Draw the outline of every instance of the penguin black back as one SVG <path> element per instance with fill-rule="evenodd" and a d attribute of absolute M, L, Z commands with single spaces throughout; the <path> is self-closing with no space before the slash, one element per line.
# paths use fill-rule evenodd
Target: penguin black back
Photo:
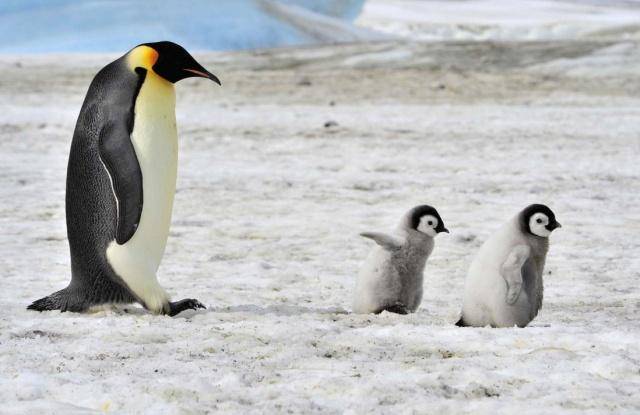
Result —
<path fill-rule="evenodd" d="M 83 311 L 94 305 L 105 303 L 128 303 L 136 301 L 155 312 L 177 313 L 187 308 L 204 307 L 197 300 L 189 299 L 172 304 L 157 282 L 155 272 L 163 253 L 166 236 L 156 245 L 156 256 L 150 259 L 145 248 L 130 248 L 130 241 L 139 229 L 144 203 L 144 177 L 137 151 L 141 151 L 147 167 L 154 164 L 156 155 L 177 155 L 166 147 L 157 147 L 165 139 L 177 141 L 175 125 L 175 99 L 172 83 L 184 78 L 195 76 L 207 78 L 219 83 L 218 79 L 200 65 L 181 47 L 170 42 L 159 42 L 136 47 L 98 72 L 91 83 L 78 117 L 72 141 L 67 171 L 66 202 L 67 233 L 70 247 L 72 279 L 68 287 L 33 303 L 27 308 L 39 311 L 57 309 L 64 311 Z M 158 190 L 165 197 L 161 212 L 171 212 L 175 181 L 161 190 L 150 184 L 158 201 Z M 116 272 L 107 250 L 114 245 L 122 251 L 119 259 L 138 261 L 131 265 L 119 263 L 128 273 Z M 143 89 L 147 85 L 147 97 L 142 104 L 145 112 L 139 117 L 148 127 L 135 136 L 137 109 Z M 156 263 L 150 274 L 136 278 L 135 263 Z M 140 286 L 153 286 L 153 293 L 139 291 Z M 159 132 L 168 134 L 155 142 L 151 140 Z M 147 140 L 142 147 L 134 142 L 134 137 Z M 151 153 L 146 146 L 159 149 Z M 168 235 L 169 219 L 164 231 Z M 155 239 L 163 238 L 160 232 Z M 157 214 L 157 209 L 147 215 Z M 154 82 L 146 82 L 151 76 Z M 131 283 L 137 283 L 137 291 Z"/>
<path fill-rule="evenodd" d="M 140 217 L 142 201 L 142 177 L 134 150 L 129 136 L 133 128 L 134 119 L 133 115 L 135 99 L 144 79 L 145 73 L 130 73 L 123 56 L 100 70 L 91 83 L 80 112 L 74 132 L 67 169 L 66 206 L 67 234 L 70 248 L 72 279 L 68 287 L 33 303 L 27 308 L 39 311 L 57 309 L 64 311 L 83 311 L 93 304 L 104 302 L 132 302 L 136 300 L 119 282 L 119 278 L 108 266 L 104 253 L 110 241 L 114 238 L 120 242 L 130 238 Z M 119 210 L 113 197 L 106 197 L 117 186 L 130 196 Z M 112 176 L 114 184 L 101 166 L 102 162 L 109 171 L 122 172 Z M 92 288 L 90 292 L 85 292 L 89 281 Z M 115 235 L 119 224 L 122 231 Z M 84 211 L 91 211 L 92 215 L 84 215 Z M 115 141 L 114 137 L 126 138 Z M 115 165 L 123 166 L 119 171 Z"/>

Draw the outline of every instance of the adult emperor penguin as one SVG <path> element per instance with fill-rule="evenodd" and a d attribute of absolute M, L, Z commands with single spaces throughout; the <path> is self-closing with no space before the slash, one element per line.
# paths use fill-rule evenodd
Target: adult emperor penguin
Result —
<path fill-rule="evenodd" d="M 67 231 L 70 248 L 72 278 L 69 286 L 33 303 L 27 308 L 40 311 L 55 310 L 81 312 L 99 304 L 138 302 L 153 313 L 175 315 L 186 309 L 205 308 L 195 298 L 172 302 L 157 280 L 156 273 L 163 255 L 168 235 L 176 183 L 178 142 L 176 125 L 174 83 L 189 77 L 204 77 L 221 84 L 216 76 L 207 71 L 182 47 L 172 42 L 164 41 L 139 45 L 98 72 L 90 86 L 79 115 L 72 141 L 67 171 L 66 202 Z"/>
<path fill-rule="evenodd" d="M 356 285 L 353 312 L 364 314 L 386 311 L 402 314 L 407 314 L 416 310 L 420 304 L 423 292 L 423 273 L 426 262 L 434 247 L 434 237 L 441 232 L 449 232 L 435 208 L 427 205 L 422 205 L 413 208 L 404 215 L 397 229 L 391 234 L 372 232 L 361 233 L 361 236 L 372 239 L 378 244 L 371 251 L 359 273 Z"/>
<path fill-rule="evenodd" d="M 527 207 L 509 221 L 483 244 L 471 265 L 466 279 L 461 320 L 457 321 L 458 326 L 524 327 L 535 318 L 542 304 L 543 294 L 543 271 L 549 244 L 548 238 L 553 230 L 562 227 L 549 207 L 541 204 L 534 204 Z"/>

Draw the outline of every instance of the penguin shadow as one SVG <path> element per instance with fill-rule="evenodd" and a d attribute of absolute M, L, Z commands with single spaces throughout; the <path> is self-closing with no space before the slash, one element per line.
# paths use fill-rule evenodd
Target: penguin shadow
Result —
<path fill-rule="evenodd" d="M 247 313 L 259 315 L 264 315 L 271 314 L 279 316 L 291 316 L 303 314 L 338 315 L 345 315 L 350 314 L 350 312 L 340 307 L 335 307 L 319 308 L 291 305 L 270 305 L 265 307 L 249 304 L 244 305 L 217 307 L 210 307 L 200 312 L 205 313 Z"/>
<path fill-rule="evenodd" d="M 92 307 L 88 310 L 88 314 L 93 315 L 99 316 L 112 315 L 130 315 L 139 316 L 150 315 L 151 313 L 147 310 L 140 306 L 133 304 L 105 304 L 101 305 Z"/>
<path fill-rule="evenodd" d="M 265 315 L 270 314 L 280 316 L 291 316 L 303 314 L 330 315 L 346 315 L 351 313 L 343 308 L 337 307 L 318 308 L 290 305 L 270 305 L 265 307 L 249 304 L 244 305 L 230 306 L 208 307 L 203 310 L 185 310 L 172 318 L 190 318 L 196 315 L 211 313 L 245 313 L 259 315 Z M 111 305 L 94 307 L 89 313 L 99 315 L 126 315 L 141 316 L 148 315 L 151 313 L 142 307 L 131 305 Z"/>

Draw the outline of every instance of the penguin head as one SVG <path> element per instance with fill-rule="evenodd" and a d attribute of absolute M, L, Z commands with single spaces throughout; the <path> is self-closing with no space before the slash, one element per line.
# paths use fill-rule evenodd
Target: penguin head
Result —
<path fill-rule="evenodd" d="M 141 70 L 152 71 L 169 82 L 174 83 L 186 78 L 193 77 L 201 77 L 209 79 L 221 85 L 218 78 L 203 67 L 181 46 L 169 41 L 160 41 L 162 42 L 147 43 L 139 45 L 130 51 L 127 55 L 129 65 L 131 69 L 137 72 Z"/>
<path fill-rule="evenodd" d="M 521 227 L 523 231 L 539 237 L 546 238 L 550 235 L 553 230 L 561 227 L 561 224 L 556 220 L 555 215 L 547 205 L 537 204 L 532 204 L 524 209 L 521 213 L 520 218 Z"/>
<path fill-rule="evenodd" d="M 427 235 L 434 238 L 438 233 L 443 232 L 449 233 L 448 229 L 444 225 L 444 223 L 436 209 L 428 205 L 422 205 L 414 208 L 410 211 L 409 218 L 409 228 Z"/>

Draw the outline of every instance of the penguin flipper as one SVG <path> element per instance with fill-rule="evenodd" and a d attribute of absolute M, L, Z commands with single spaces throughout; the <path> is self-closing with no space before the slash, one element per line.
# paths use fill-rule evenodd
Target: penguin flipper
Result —
<path fill-rule="evenodd" d="M 131 140 L 128 126 L 122 122 L 113 122 L 105 125 L 100 131 L 99 146 L 99 154 L 110 177 L 114 196 L 117 201 L 117 213 L 116 242 L 121 245 L 127 242 L 134 234 L 140 221 L 143 204 L 143 185 L 141 169 Z"/>
<path fill-rule="evenodd" d="M 378 232 L 364 232 L 359 234 L 360 236 L 371 239 L 386 250 L 392 251 L 400 249 L 404 245 L 404 240 L 398 237 Z"/>
<path fill-rule="evenodd" d="M 511 251 L 502 265 L 501 270 L 501 274 L 507 285 L 507 289 L 506 300 L 507 304 L 511 305 L 515 303 L 520 295 L 523 284 L 522 268 L 530 254 L 530 248 L 525 245 L 516 245 Z"/>

